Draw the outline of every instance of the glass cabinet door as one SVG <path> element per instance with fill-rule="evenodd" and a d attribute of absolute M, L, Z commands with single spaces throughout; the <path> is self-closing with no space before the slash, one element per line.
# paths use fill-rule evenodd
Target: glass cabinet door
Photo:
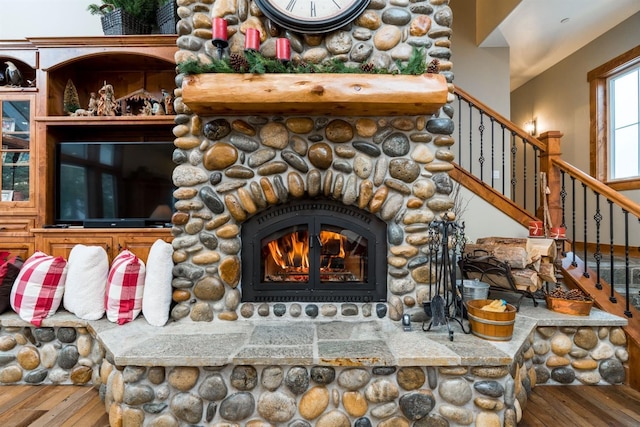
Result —
<path fill-rule="evenodd" d="M 22 98 L 1 98 L 0 100 L 0 111 L 2 118 L 2 142 L 1 151 L 2 166 L 0 180 L 2 192 L 2 201 L 29 201 L 30 187 L 30 166 L 31 112 L 31 100 Z"/>

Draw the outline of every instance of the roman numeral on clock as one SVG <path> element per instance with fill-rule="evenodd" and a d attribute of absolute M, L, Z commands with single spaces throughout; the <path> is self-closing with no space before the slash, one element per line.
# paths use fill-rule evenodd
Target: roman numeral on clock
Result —
<path fill-rule="evenodd" d="M 293 10 L 297 1 L 298 0 L 290 0 L 290 1 L 286 7 L 286 10 L 290 12 Z"/>
<path fill-rule="evenodd" d="M 315 17 L 316 15 L 316 8 L 315 3 L 316 2 L 312 1 L 310 3 L 310 15 L 311 17 Z"/>

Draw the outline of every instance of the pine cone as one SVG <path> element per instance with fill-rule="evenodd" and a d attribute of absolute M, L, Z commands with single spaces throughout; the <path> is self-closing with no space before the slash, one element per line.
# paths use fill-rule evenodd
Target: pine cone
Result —
<path fill-rule="evenodd" d="M 250 65 L 246 58 L 241 54 L 235 53 L 231 53 L 229 58 L 230 64 L 234 71 L 238 73 L 249 72 Z"/>
<path fill-rule="evenodd" d="M 375 66 L 371 63 L 364 63 L 360 65 L 361 70 L 366 73 L 370 73 L 370 72 L 374 71 Z"/>
<path fill-rule="evenodd" d="M 428 64 L 427 69 L 427 73 L 430 73 L 435 74 L 439 72 L 439 60 L 437 59 L 432 59 L 430 63 Z"/>

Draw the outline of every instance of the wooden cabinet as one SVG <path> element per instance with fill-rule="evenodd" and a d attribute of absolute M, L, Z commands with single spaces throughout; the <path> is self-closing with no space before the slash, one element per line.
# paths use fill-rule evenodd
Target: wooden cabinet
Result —
<path fill-rule="evenodd" d="M 131 229 L 123 230 L 95 229 L 90 233 L 85 229 L 35 229 L 35 248 L 48 254 L 68 259 L 70 253 L 75 245 L 80 244 L 87 246 L 100 246 L 105 249 L 111 262 L 123 249 L 129 250 L 146 263 L 151 246 L 156 240 L 161 239 L 170 243 L 172 238 L 168 229 Z"/>
<path fill-rule="evenodd" d="M 0 248 L 27 257 L 37 250 L 66 257 L 76 244 L 103 246 L 112 259 L 125 247 L 146 261 L 150 246 L 159 238 L 170 240 L 170 229 L 152 228 L 170 221 L 166 215 L 156 222 L 144 222 L 146 227 L 121 229 L 81 228 L 84 218 L 151 218 L 155 208 L 173 205 L 171 176 L 174 165 L 172 160 L 174 115 L 164 103 L 174 91 L 176 71 L 174 57 L 178 50 L 175 35 L 134 35 L 126 36 L 92 37 L 29 38 L 23 42 L 0 42 L 0 72 L 4 73 L 6 60 L 14 63 L 23 75 L 24 83 L 17 88 L 0 81 L 0 114 L 2 118 L 0 157 L 2 161 L 0 213 Z M 88 115 L 93 94 L 97 97 L 107 84 L 114 90 L 111 96 L 115 106 L 115 115 Z M 119 167 L 111 160 L 103 161 L 105 153 L 118 145 L 137 145 L 135 154 L 113 155 L 112 159 L 140 158 L 135 166 Z M 70 154 L 61 148 L 64 144 L 94 148 L 93 157 L 80 154 L 74 162 L 61 160 Z M 62 168 L 79 170 L 75 180 L 61 180 Z M 70 115 L 68 105 L 74 101 L 83 111 Z M 68 223 L 69 228 L 47 228 L 48 225 Z M 64 203 L 75 203 L 72 214 Z M 116 188 L 129 189 L 118 194 Z M 149 115 L 149 102 L 154 107 Z"/>

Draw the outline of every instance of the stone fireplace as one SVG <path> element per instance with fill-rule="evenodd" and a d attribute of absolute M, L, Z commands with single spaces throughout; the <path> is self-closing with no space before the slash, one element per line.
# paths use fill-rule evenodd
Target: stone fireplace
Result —
<path fill-rule="evenodd" d="M 415 76 L 360 74 L 355 76 L 285 75 L 266 89 L 264 81 L 271 76 L 180 75 L 176 102 L 175 155 L 176 214 L 172 217 L 175 254 L 173 320 L 205 321 L 262 318 L 388 318 L 397 322 L 405 312 L 420 312 L 423 300 L 433 293 L 427 249 L 427 224 L 453 210 L 452 182 L 447 173 L 453 168 L 453 116 L 450 54 L 451 12 L 446 1 L 403 2 L 374 0 L 351 26 L 323 35 L 306 35 L 283 31 L 275 35 L 290 38 L 293 50 L 292 61 L 316 63 L 335 59 L 356 66 L 366 64 L 392 71 L 417 48 L 424 52 L 427 63 L 438 60 L 437 74 Z M 229 52 L 241 52 L 246 28 L 258 28 L 263 36 L 260 52 L 267 57 L 274 55 L 274 32 L 269 36 L 268 23 L 256 8 L 224 10 L 218 1 L 211 6 L 211 15 L 238 24 L 230 33 Z M 205 62 L 218 51 L 203 35 L 212 19 L 191 11 L 193 19 L 180 21 L 177 62 L 193 60 Z M 297 246 L 307 253 L 293 254 Z"/>

